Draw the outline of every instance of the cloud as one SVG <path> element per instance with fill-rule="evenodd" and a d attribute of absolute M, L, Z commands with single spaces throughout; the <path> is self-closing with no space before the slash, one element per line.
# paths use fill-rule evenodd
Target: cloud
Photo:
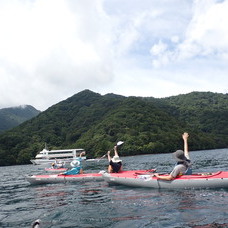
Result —
<path fill-rule="evenodd" d="M 99 1 L 95 1 L 91 4 L 86 5 L 85 1 L 79 4 L 72 3 L 72 1 L 52 0 L 47 1 L 41 0 L 39 1 L 16 1 L 12 4 L 8 3 L 2 4 L 0 16 L 0 27 L 3 35 L 0 38 L 0 65 L 2 84 L 1 90 L 4 94 L 8 94 L 8 99 L 4 98 L 0 98 L 2 104 L 10 103 L 9 100 L 14 100 L 14 96 L 20 97 L 21 102 L 33 102 L 26 97 L 37 97 L 40 101 L 39 107 L 46 106 L 58 101 L 62 98 L 66 98 L 74 93 L 75 90 L 82 90 L 88 85 L 104 84 L 113 79 L 112 67 L 110 59 L 111 53 L 107 47 L 108 43 L 100 31 L 105 23 L 102 22 L 103 17 L 97 18 L 101 11 L 99 8 Z M 69 8 L 74 5 L 75 11 Z M 48 101 L 46 97 L 54 97 Z M 94 12 L 88 16 L 89 11 Z M 89 10 L 88 6 L 92 7 Z"/>
<path fill-rule="evenodd" d="M 178 39 L 174 41 L 172 38 L 165 43 L 160 41 L 152 46 L 151 50 L 151 54 L 155 57 L 157 63 L 156 66 L 160 63 L 162 65 L 179 61 L 189 60 L 190 61 L 195 58 L 213 57 L 222 61 L 227 60 L 228 43 L 227 40 L 228 32 L 228 28 L 226 25 L 228 21 L 228 17 L 227 13 L 228 7 L 228 1 L 203 0 L 194 2 L 193 7 L 193 14 L 191 19 L 188 24 L 187 28 L 183 32 L 182 38 L 178 43 Z M 166 46 L 166 51 L 159 55 L 155 54 L 153 50 L 162 46 Z M 163 61 L 165 57 L 166 61 Z"/>
<path fill-rule="evenodd" d="M 226 16 L 228 1 L 204 0 L 143 0 L 143 5 L 141 0 L 73 0 L 15 0 L 11 1 L 0 1 L 0 71 L 1 79 L 0 88 L 1 92 L 0 101 L 0 108 L 24 104 L 30 104 L 39 109 L 44 110 L 50 106 L 84 89 L 90 89 L 96 92 L 105 93 L 111 92 L 126 95 L 163 97 L 200 89 L 221 92 L 227 91 L 227 39 L 228 34 L 227 27 L 228 18 Z M 212 79 L 216 75 L 217 81 Z"/>

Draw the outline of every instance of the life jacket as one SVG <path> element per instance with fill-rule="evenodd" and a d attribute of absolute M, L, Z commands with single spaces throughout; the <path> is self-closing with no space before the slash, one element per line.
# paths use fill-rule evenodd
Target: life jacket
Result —
<path fill-rule="evenodd" d="M 175 166 L 179 165 L 180 164 L 184 165 L 186 167 L 186 171 L 183 173 L 179 174 L 179 176 L 184 175 L 191 175 L 192 173 L 191 162 L 188 158 L 186 161 L 181 161 L 177 162 Z"/>
<path fill-rule="evenodd" d="M 122 162 L 113 162 L 111 159 L 110 164 L 114 173 L 118 173 L 120 171 L 122 164 Z"/>

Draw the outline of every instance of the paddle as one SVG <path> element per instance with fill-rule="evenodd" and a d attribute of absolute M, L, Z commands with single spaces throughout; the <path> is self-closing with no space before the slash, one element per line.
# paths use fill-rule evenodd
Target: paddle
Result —
<path fill-rule="evenodd" d="M 156 169 L 148 169 L 150 170 L 140 171 L 136 171 L 135 174 L 138 175 L 154 175 L 152 174 L 156 172 Z"/>
<path fill-rule="evenodd" d="M 124 142 L 122 141 L 118 141 L 116 145 L 117 147 L 123 144 Z M 98 162 L 108 154 L 106 153 L 101 157 L 99 158 L 97 162 Z M 109 151 L 111 151 L 115 148 L 113 148 Z"/>
<path fill-rule="evenodd" d="M 119 146 L 123 144 L 125 142 L 121 141 L 118 141 L 120 142 L 117 142 L 116 146 Z M 113 150 L 113 149 L 112 148 L 112 150 Z"/>

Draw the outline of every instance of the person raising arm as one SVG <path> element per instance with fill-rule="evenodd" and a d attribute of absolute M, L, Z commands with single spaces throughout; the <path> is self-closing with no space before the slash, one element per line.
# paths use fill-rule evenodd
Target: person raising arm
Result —
<path fill-rule="evenodd" d="M 110 153 L 110 151 L 107 152 L 109 164 L 108 168 L 108 172 L 111 173 L 117 173 L 122 171 L 122 160 L 120 160 L 117 150 L 117 146 L 114 146 L 114 154 L 113 158 L 111 158 Z"/>
<path fill-rule="evenodd" d="M 152 175 L 156 177 L 157 177 L 157 179 L 165 180 L 169 181 L 174 179 L 178 176 L 183 174 L 188 175 L 192 173 L 191 167 L 190 169 L 191 163 L 188 148 L 188 139 L 189 135 L 186 131 L 182 136 L 184 143 L 184 151 L 182 150 L 177 150 L 177 151 L 173 153 L 173 155 L 177 162 L 174 168 L 170 174 L 165 176 L 157 174 Z"/>
<path fill-rule="evenodd" d="M 85 152 L 81 152 L 79 157 L 78 157 L 72 161 L 70 165 L 71 165 L 72 169 L 67 171 L 63 173 L 60 174 L 69 175 L 83 174 L 83 170 L 82 163 L 81 163 L 83 159 L 81 157 L 85 155 Z"/>

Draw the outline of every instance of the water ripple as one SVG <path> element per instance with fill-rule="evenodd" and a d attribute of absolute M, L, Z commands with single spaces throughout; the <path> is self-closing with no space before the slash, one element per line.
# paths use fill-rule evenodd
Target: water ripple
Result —
<path fill-rule="evenodd" d="M 42 223 L 42 227 L 49 228 L 77 227 L 84 228 L 98 228 L 102 227 L 119 228 L 125 227 L 138 228 L 176 228 L 183 227 L 190 228 L 227 227 L 228 209 L 228 189 L 212 190 L 205 189 L 195 190 L 191 189 L 181 190 L 164 190 L 137 188 L 132 188 L 121 186 L 111 186 L 104 182 L 67 183 L 51 184 L 36 186 L 31 186 L 25 179 L 24 175 L 44 172 L 36 166 L 30 165 L 26 166 L 22 166 L 0 167 L 0 171 L 2 175 L 2 179 L 0 187 L 0 227 L 6 228 L 17 227 L 30 228 L 33 221 L 39 218 Z M 210 172 L 227 169 L 228 159 L 228 152 L 225 148 L 224 150 L 205 151 L 193 152 L 191 155 L 193 162 L 193 166 L 196 172 Z M 147 169 L 156 168 L 160 172 L 170 171 L 173 166 L 173 162 L 171 154 L 162 154 L 158 155 L 148 155 L 129 157 L 123 157 L 124 169 Z M 90 166 L 88 171 L 96 172 L 106 168 L 107 163 L 104 162 L 98 166 Z"/>

